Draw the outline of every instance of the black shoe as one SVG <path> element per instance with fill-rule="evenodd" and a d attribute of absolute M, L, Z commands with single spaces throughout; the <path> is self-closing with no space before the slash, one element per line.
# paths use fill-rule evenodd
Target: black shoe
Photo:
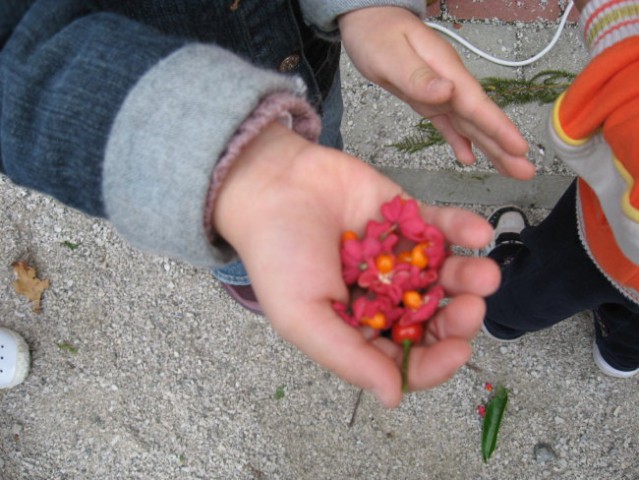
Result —
<path fill-rule="evenodd" d="M 491 327 L 489 320 L 485 318 L 482 327 L 482 332 L 492 339 L 503 343 L 514 342 L 526 334 L 516 331 L 512 331 L 514 332 L 509 334 L 503 333 L 496 333 L 493 326 Z"/>
<path fill-rule="evenodd" d="M 605 359 L 615 352 L 606 351 L 605 340 L 607 336 L 607 329 L 605 323 L 597 309 L 592 310 L 595 327 L 595 338 L 593 342 L 593 359 L 595 364 L 605 375 L 617 378 L 631 378 L 639 373 L 639 366 L 636 362 L 625 365 L 623 369 L 615 367 L 610 363 L 616 363 L 613 358 Z"/>
<path fill-rule="evenodd" d="M 507 206 L 498 209 L 487 219 L 494 229 L 494 236 L 492 242 L 479 252 L 480 256 L 488 256 L 490 252 L 498 248 L 505 247 L 509 250 L 517 250 L 524 245 L 521 239 L 521 231 L 529 225 L 528 219 L 522 210 L 513 206 Z"/>
<path fill-rule="evenodd" d="M 493 241 L 486 247 L 480 251 L 480 256 L 489 256 L 495 260 L 502 268 L 509 264 L 520 249 L 524 247 L 521 237 L 521 231 L 530 225 L 524 212 L 517 208 L 512 206 L 507 206 L 498 209 L 487 219 L 494 229 L 494 234 Z M 492 325 L 489 319 L 485 317 L 482 327 L 483 332 L 492 339 L 502 342 L 511 342 L 517 340 L 526 333 L 496 325 Z"/>

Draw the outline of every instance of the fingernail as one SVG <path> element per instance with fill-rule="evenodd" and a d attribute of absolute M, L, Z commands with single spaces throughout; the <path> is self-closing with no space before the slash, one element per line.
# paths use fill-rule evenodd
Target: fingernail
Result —
<path fill-rule="evenodd" d="M 394 408 L 400 403 L 396 399 L 394 395 L 390 392 L 379 389 L 373 389 L 372 392 L 380 403 L 387 408 Z"/>

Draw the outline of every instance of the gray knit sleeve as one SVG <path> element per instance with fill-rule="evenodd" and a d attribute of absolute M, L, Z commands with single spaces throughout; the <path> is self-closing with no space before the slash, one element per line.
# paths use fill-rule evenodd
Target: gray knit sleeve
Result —
<path fill-rule="evenodd" d="M 178 50 L 150 69 L 129 93 L 116 117 L 106 148 L 103 176 L 103 196 L 109 219 L 125 238 L 138 248 L 175 257 L 203 267 L 211 267 L 228 260 L 225 254 L 211 245 L 203 224 L 203 213 L 214 168 L 232 137 L 247 117 L 260 103 L 263 98 L 275 92 L 285 92 L 302 96 L 305 87 L 300 80 L 257 68 L 224 50 L 212 45 L 191 44 Z"/>
<path fill-rule="evenodd" d="M 421 18 L 424 18 L 426 10 L 426 0 L 316 0 L 301 0 L 300 2 L 305 21 L 315 28 L 317 32 L 326 38 L 330 39 L 339 40 L 339 35 L 337 17 L 342 14 L 355 10 L 363 8 L 379 6 L 395 6 L 405 8 L 413 12 Z"/>

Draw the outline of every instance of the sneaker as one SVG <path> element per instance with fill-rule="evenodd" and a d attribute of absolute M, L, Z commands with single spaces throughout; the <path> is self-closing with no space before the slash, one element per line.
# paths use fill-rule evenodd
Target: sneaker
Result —
<path fill-rule="evenodd" d="M 498 341 L 502 343 L 508 343 L 515 342 L 525 335 L 525 333 L 517 333 L 511 337 L 501 336 L 495 333 L 490 330 L 486 320 L 485 318 L 482 324 L 482 329 L 483 333 L 493 340 Z"/>
<path fill-rule="evenodd" d="M 478 252 L 480 256 L 487 256 L 497 248 L 500 252 L 494 252 L 492 256 L 502 267 L 508 264 L 509 262 L 523 245 L 520 234 L 523 229 L 530 225 L 523 211 L 513 206 L 506 206 L 498 209 L 487 219 L 494 229 L 493 241 L 483 249 Z M 483 332 L 489 337 L 500 342 L 513 342 L 522 337 L 525 333 L 514 331 L 506 333 L 509 328 L 501 327 L 502 332 L 498 335 L 490 326 L 490 321 L 485 318 L 482 327 Z"/>
<path fill-rule="evenodd" d="M 226 291 L 235 301 L 248 310 L 259 315 L 265 315 L 259 303 L 252 287 L 250 284 L 246 285 L 234 285 L 221 282 L 222 286 Z"/>
<path fill-rule="evenodd" d="M 606 375 L 617 378 L 630 378 L 639 373 L 639 368 L 633 370 L 627 371 L 619 370 L 613 367 L 604 359 L 598 346 L 596 340 L 593 343 L 593 358 L 595 363 L 600 370 Z"/>
<path fill-rule="evenodd" d="M 516 207 L 512 206 L 498 208 L 488 219 L 489 223 L 493 226 L 494 230 L 493 241 L 483 249 L 479 251 L 479 255 L 486 256 L 493 250 L 498 247 L 509 245 L 516 248 L 524 245 L 521 239 L 521 231 L 530 225 L 523 211 Z"/>
<path fill-rule="evenodd" d="M 30 355 L 28 347 L 23 338 L 17 333 L 5 328 L 0 327 L 0 389 L 6 389 L 11 388 L 23 382 L 27 375 L 29 369 L 30 359 Z"/>

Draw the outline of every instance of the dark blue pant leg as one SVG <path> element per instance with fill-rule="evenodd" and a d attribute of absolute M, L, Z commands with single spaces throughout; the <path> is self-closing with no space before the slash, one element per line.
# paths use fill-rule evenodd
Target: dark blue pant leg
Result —
<path fill-rule="evenodd" d="M 551 326 L 584 310 L 593 310 L 601 307 L 603 322 L 609 325 L 606 344 L 599 346 L 610 365 L 620 368 L 632 362 L 639 367 L 639 306 L 622 295 L 598 269 L 586 252 L 578 235 L 576 212 L 576 183 L 573 182 L 546 219 L 539 225 L 525 229 L 521 234 L 524 245 L 502 269 L 502 283 L 499 290 L 487 299 L 486 322 L 493 333 L 502 338 L 513 338 L 523 333 L 537 331 Z M 611 349 L 621 349 L 619 362 L 610 361 L 606 352 Z M 624 337 L 632 340 L 624 341 Z"/>

